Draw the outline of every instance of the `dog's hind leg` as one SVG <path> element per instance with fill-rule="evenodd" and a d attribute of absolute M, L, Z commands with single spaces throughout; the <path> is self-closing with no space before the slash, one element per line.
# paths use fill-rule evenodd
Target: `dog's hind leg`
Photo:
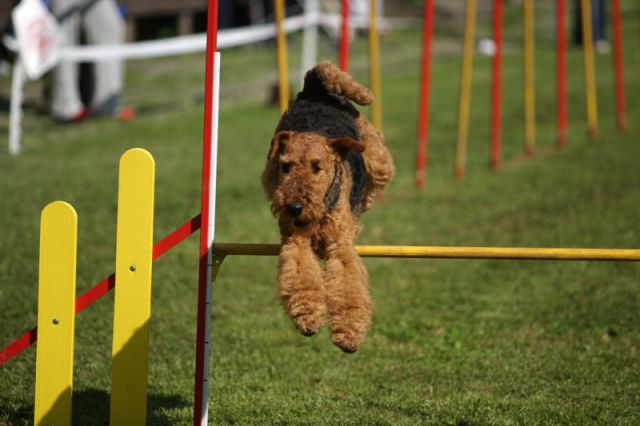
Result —
<path fill-rule="evenodd" d="M 358 123 L 361 133 L 361 139 L 365 144 L 366 147 L 362 155 L 364 160 L 368 179 L 367 195 L 365 202 L 364 211 L 368 210 L 375 198 L 377 192 L 382 190 L 395 175 L 395 168 L 392 157 L 385 142 L 382 132 L 374 126 L 362 113 L 358 119 Z"/>
<path fill-rule="evenodd" d="M 355 352 L 364 341 L 371 323 L 372 305 L 368 288 L 367 272 L 362 261 L 351 244 L 337 245 L 333 247 L 328 247 L 326 252 L 325 275 L 327 290 L 327 304 L 329 316 L 329 326 L 332 340 L 339 348 L 348 353 Z"/>
<path fill-rule="evenodd" d="M 308 336 L 314 335 L 324 322 L 326 315 L 325 291 L 321 268 L 317 257 L 313 252 L 309 238 L 293 235 L 283 240 L 279 260 L 279 294 L 283 307 L 301 334 Z"/>

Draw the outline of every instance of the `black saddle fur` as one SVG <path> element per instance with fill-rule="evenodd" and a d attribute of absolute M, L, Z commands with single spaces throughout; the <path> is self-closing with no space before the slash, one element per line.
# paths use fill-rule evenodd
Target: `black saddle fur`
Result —
<path fill-rule="evenodd" d="M 351 103 L 348 99 L 327 91 L 313 70 L 307 73 L 303 90 L 297 94 L 296 98 L 289 106 L 279 123 L 276 132 L 283 131 L 314 132 L 329 138 L 347 137 L 360 141 L 360 132 L 356 120 L 361 114 Z M 363 157 L 360 152 L 348 151 L 346 158 L 352 179 L 352 186 L 349 199 L 352 213 L 358 216 L 362 213 L 368 181 Z"/>

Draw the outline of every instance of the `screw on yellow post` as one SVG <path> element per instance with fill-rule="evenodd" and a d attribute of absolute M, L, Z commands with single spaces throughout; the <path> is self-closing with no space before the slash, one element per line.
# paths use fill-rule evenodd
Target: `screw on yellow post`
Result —
<path fill-rule="evenodd" d="M 289 98 L 288 63 L 286 35 L 284 29 L 285 9 L 284 4 L 284 0 L 274 0 L 275 16 L 277 39 L 277 50 L 278 72 L 279 80 L 278 78 L 279 99 L 280 111 L 282 115 L 288 109 Z"/>
<path fill-rule="evenodd" d="M 477 0 L 468 0 L 466 8 L 465 27 L 462 64 L 458 121 L 457 145 L 456 152 L 455 177 L 459 179 L 463 177 L 465 168 L 467 144 L 469 114 L 471 93 L 472 70 L 474 50 L 475 24 L 477 5 Z"/>
<path fill-rule="evenodd" d="M 526 153 L 530 156 L 534 154 L 535 148 L 535 50 L 535 29 L 534 25 L 535 19 L 534 0 L 524 0 L 524 65 L 525 87 L 524 91 L 525 111 L 525 135 Z"/>
<path fill-rule="evenodd" d="M 146 422 L 149 332 L 149 325 L 151 309 L 151 292 L 155 164 L 152 156 L 145 150 L 136 148 L 128 151 L 122 156 L 120 162 L 117 225 L 116 258 L 116 276 L 114 310 L 110 420 L 110 425 L 140 425 Z"/>
<path fill-rule="evenodd" d="M 41 217 L 38 302 L 38 341 L 36 355 L 36 369 L 34 425 L 70 425 L 72 409 L 73 355 L 74 340 L 77 240 L 77 215 L 72 206 L 64 202 L 56 201 L 48 205 L 43 209 Z"/>
<path fill-rule="evenodd" d="M 596 138 L 598 129 L 596 84 L 595 77 L 595 68 L 594 53 L 593 38 L 591 0 L 581 0 L 582 39 L 583 45 L 584 71 L 585 75 L 586 107 L 588 127 L 588 133 L 591 138 Z"/>
<path fill-rule="evenodd" d="M 382 107 L 381 109 L 382 100 L 380 70 L 379 47 L 378 15 L 377 4 L 377 0 L 370 0 L 369 27 L 369 52 L 370 70 L 371 88 L 375 99 L 372 105 L 372 122 L 375 127 L 382 130 Z"/>

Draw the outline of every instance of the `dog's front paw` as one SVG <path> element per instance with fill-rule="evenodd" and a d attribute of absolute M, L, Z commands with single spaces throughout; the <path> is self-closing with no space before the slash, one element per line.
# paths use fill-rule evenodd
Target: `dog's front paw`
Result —
<path fill-rule="evenodd" d="M 309 291 L 301 291 L 292 295 L 282 298 L 282 302 L 289 317 L 302 335 L 309 336 L 316 334 L 325 321 L 326 315 L 326 306 L 321 293 Z"/>
<path fill-rule="evenodd" d="M 347 331 L 333 332 L 331 338 L 334 344 L 340 348 L 343 352 L 348 353 L 353 353 L 357 351 L 364 341 L 366 336 L 366 332 L 359 332 L 351 330 L 345 330 Z"/>
<path fill-rule="evenodd" d="M 301 334 L 308 336 L 315 335 L 324 322 L 327 313 L 325 288 L 319 263 L 311 248 L 310 240 L 297 236 L 281 247 L 279 270 L 279 294 L 281 302 L 287 314 Z"/>
<path fill-rule="evenodd" d="M 300 333 L 305 336 L 309 337 L 314 335 L 318 332 L 324 321 L 325 316 L 324 312 L 320 313 L 316 311 L 316 312 L 301 313 L 296 316 L 292 316 L 292 320 L 294 324 Z"/>

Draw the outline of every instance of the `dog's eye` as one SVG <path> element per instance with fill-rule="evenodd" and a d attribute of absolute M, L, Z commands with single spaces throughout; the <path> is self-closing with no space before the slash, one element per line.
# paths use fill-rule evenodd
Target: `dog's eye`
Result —
<path fill-rule="evenodd" d="M 320 163 L 317 161 L 313 161 L 311 164 L 312 171 L 315 173 L 317 173 L 321 171 Z"/>
<path fill-rule="evenodd" d="M 290 167 L 290 163 L 281 163 L 280 166 L 282 172 L 286 174 L 287 173 L 289 173 Z"/>

